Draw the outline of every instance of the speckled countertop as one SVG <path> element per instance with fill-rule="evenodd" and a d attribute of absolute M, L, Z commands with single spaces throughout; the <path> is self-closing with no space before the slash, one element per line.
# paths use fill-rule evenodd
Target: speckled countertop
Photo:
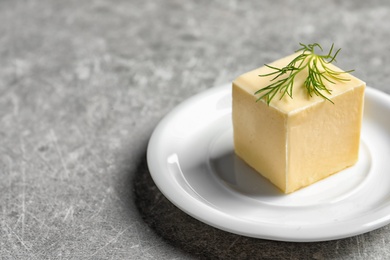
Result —
<path fill-rule="evenodd" d="M 335 241 L 315 243 L 288 243 L 249 238 L 228 233 L 208 226 L 185 214 L 170 203 L 156 187 L 149 174 L 145 157 L 148 141 L 154 128 L 162 117 L 183 100 L 206 89 L 232 81 L 237 75 L 291 53 L 299 42 L 320 42 L 326 47 L 333 42 L 343 49 L 338 62 L 339 67 L 356 69 L 354 75 L 366 81 L 368 85 L 390 94 L 390 1 L 254 1 L 194 1 L 94 0 L 88 1 L 64 0 L 2 0 L 0 5 L 0 255 L 2 259 L 243 259 L 390 259 L 390 230 L 388 226 L 362 235 Z"/>

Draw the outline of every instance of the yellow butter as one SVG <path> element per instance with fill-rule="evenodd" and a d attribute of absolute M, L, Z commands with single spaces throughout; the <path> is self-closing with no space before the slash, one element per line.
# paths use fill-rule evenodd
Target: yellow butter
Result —
<path fill-rule="evenodd" d="M 335 82 L 336 84 L 325 82 L 326 86 L 332 90 L 331 95 L 325 95 L 334 102 L 334 104 L 318 96 L 309 97 L 303 83 L 307 75 L 303 72 L 298 75 L 294 81 L 293 100 L 287 95 L 281 99 L 277 96 L 272 100 L 269 106 L 262 100 L 256 102 L 257 97 L 253 94 L 259 89 L 263 88 L 270 84 L 273 76 L 265 77 L 258 76 L 273 72 L 270 68 L 264 66 L 244 74 L 235 79 L 232 86 L 233 104 L 233 124 L 235 153 L 253 168 L 284 192 L 289 193 L 311 184 L 354 164 L 358 158 L 363 107 L 365 83 L 357 78 L 349 74 L 342 75 L 350 81 Z M 268 65 L 280 68 L 286 65 L 298 54 L 293 54 Z M 335 66 L 329 64 L 332 69 L 341 70 Z"/>

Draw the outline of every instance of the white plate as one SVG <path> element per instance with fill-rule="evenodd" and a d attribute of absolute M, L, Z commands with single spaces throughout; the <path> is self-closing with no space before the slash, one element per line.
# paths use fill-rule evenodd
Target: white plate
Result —
<path fill-rule="evenodd" d="M 286 241 L 320 241 L 337 239 L 352 236 L 373 230 L 390 223 L 390 96 L 370 88 L 366 88 L 365 108 L 361 140 L 360 159 L 356 165 L 308 187 L 288 195 L 283 194 L 234 155 L 232 136 L 231 107 L 231 84 L 212 88 L 189 99 L 177 107 L 160 122 L 150 139 L 147 155 L 149 170 L 156 184 L 165 196 L 183 211 L 201 221 L 210 225 L 226 231 L 246 236 L 266 239 Z"/>

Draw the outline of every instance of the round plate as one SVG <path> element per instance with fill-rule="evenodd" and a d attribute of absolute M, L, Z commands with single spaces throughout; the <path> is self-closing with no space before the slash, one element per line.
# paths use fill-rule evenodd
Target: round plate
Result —
<path fill-rule="evenodd" d="M 246 236 L 266 239 L 286 241 L 322 241 L 343 238 L 370 231 L 390 223 L 390 172 L 389 168 L 390 154 L 390 96 L 368 87 L 366 89 L 364 114 L 359 159 L 355 165 L 321 181 L 288 195 L 283 194 L 269 182 L 253 170 L 234 154 L 231 114 L 231 84 L 212 88 L 189 99 L 177 107 L 160 122 L 150 139 L 147 155 L 149 169 L 153 179 L 161 191 L 169 200 L 186 213 L 205 223 L 226 231 Z"/>

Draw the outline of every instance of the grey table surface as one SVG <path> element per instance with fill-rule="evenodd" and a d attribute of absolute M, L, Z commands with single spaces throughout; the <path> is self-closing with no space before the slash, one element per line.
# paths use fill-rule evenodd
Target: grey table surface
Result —
<path fill-rule="evenodd" d="M 361 1 L 280 1 L 276 0 L 248 1 L 225 0 L 209 1 L 94 0 L 88 1 L 64 0 L 1 0 L 0 6 L 0 259 L 298 259 L 390 259 L 390 232 L 389 225 L 362 235 L 333 241 L 312 243 L 289 243 L 250 238 L 222 231 L 202 223 L 182 212 L 164 197 L 151 178 L 145 157 L 149 137 L 160 119 L 186 98 L 215 86 L 230 82 L 240 74 L 293 52 L 300 42 L 308 43 L 315 42 L 328 46 L 333 42 L 342 49 L 338 61 L 340 68 L 355 69 L 354 75 L 366 81 L 369 86 L 390 94 L 390 2 L 386 0 Z"/>

